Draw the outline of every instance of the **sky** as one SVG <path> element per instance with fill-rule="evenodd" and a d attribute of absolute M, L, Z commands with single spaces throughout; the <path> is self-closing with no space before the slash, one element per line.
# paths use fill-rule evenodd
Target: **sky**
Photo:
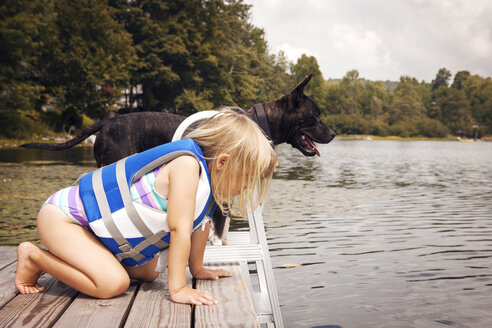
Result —
<path fill-rule="evenodd" d="M 462 70 L 466 70 L 484 77 L 492 77 L 492 0 L 243 0 L 251 6 L 251 22 L 256 26 L 264 29 L 270 52 L 275 53 L 282 50 L 290 61 L 295 62 L 303 53 L 316 57 L 324 78 L 330 79 L 342 78 L 349 70 L 358 69 L 360 77 L 375 81 L 380 80 L 398 81 L 401 76 L 409 76 L 428 82 L 432 81 L 440 68 L 447 68 L 453 75 Z"/>

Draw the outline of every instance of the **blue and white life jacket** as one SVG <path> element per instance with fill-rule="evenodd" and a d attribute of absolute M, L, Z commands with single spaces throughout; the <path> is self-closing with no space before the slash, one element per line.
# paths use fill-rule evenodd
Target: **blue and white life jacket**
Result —
<path fill-rule="evenodd" d="M 114 253 L 117 259 L 123 263 L 130 266 L 140 265 L 153 258 L 155 254 L 168 247 L 170 240 L 170 230 L 167 223 L 167 212 L 156 210 L 140 203 L 132 201 L 130 190 L 131 184 L 139 178 L 156 168 L 180 156 L 191 155 L 197 158 L 200 164 L 200 175 L 198 188 L 196 196 L 193 230 L 197 229 L 202 223 L 206 216 L 211 216 L 215 208 L 215 204 L 211 189 L 210 178 L 207 166 L 200 147 L 192 139 L 184 139 L 156 147 L 131 156 L 87 174 L 81 178 L 79 186 L 80 195 L 91 229 L 109 250 Z"/>

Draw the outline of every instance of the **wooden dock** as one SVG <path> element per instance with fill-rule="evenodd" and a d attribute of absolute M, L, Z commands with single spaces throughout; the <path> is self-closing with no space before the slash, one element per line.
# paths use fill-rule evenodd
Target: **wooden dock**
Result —
<path fill-rule="evenodd" d="M 232 271 L 234 277 L 221 279 L 214 281 L 198 280 L 194 281 L 188 276 L 188 285 L 207 290 L 218 300 L 219 304 L 212 306 L 194 306 L 170 302 L 166 275 L 162 274 L 152 283 L 142 283 L 132 280 L 130 287 L 123 295 L 110 299 L 96 299 L 80 293 L 46 274 L 41 276 L 40 283 L 47 288 L 43 293 L 28 295 L 20 295 L 13 285 L 16 266 L 16 247 L 0 247 L 0 327 L 143 327 L 259 327 L 257 316 L 246 282 L 239 264 L 227 264 L 217 266 Z"/>

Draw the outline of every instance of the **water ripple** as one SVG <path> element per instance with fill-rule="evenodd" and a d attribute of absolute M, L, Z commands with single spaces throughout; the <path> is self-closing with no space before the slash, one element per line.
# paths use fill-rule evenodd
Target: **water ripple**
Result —
<path fill-rule="evenodd" d="M 289 327 L 433 327 L 437 326 L 488 327 L 492 321 L 491 303 L 492 254 L 492 143 L 357 141 L 336 140 L 328 145 L 320 145 L 321 158 L 308 158 L 286 146 L 277 147 L 280 165 L 276 172 L 268 202 L 263 211 L 272 261 L 285 323 Z M 0 244 L 15 244 L 22 240 L 36 240 L 35 216 L 40 204 L 53 192 L 69 184 L 81 174 L 91 170 L 84 161 L 88 159 L 46 158 L 53 163 L 5 163 L 0 149 Z M 231 224 L 234 230 L 247 230 L 247 221 L 238 219 Z"/>
<path fill-rule="evenodd" d="M 272 242 L 284 241 L 275 245 L 271 257 L 277 269 L 286 263 L 300 265 L 274 272 L 283 281 L 288 281 L 289 291 L 280 295 L 287 322 L 302 324 L 297 318 L 319 318 L 318 324 L 329 322 L 336 317 L 343 326 L 360 326 L 363 321 L 365 326 L 396 327 L 448 325 L 481 327 L 492 321 L 492 314 L 481 304 L 490 304 L 489 291 L 484 290 L 491 278 L 492 239 L 488 238 L 492 233 L 492 174 L 486 163 L 492 162 L 492 144 L 473 145 L 484 148 L 476 152 L 455 143 L 341 142 L 325 148 L 331 156 L 313 161 L 294 154 L 287 149 L 280 149 L 280 167 L 273 184 L 269 203 L 264 212 Z M 318 264 L 311 267 L 301 266 L 308 261 L 297 254 L 295 247 L 304 245 L 310 244 Z M 342 320 L 338 313 L 347 313 Z M 305 295 L 301 300 L 293 295 Z M 298 306 L 300 302 L 309 306 Z"/>

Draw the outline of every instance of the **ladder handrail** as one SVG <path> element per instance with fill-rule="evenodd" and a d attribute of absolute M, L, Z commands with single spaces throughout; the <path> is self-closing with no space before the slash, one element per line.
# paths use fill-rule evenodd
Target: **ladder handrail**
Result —
<path fill-rule="evenodd" d="M 263 249 L 264 258 L 262 262 L 266 280 L 268 293 L 272 310 L 275 327 L 279 328 L 283 326 L 282 316 L 281 314 L 278 296 L 271 261 L 270 254 L 266 237 L 266 233 L 264 228 L 264 224 L 261 211 L 262 209 L 260 205 L 253 212 L 249 206 L 247 208 L 247 213 L 251 237 L 253 242 L 257 242 Z"/>

